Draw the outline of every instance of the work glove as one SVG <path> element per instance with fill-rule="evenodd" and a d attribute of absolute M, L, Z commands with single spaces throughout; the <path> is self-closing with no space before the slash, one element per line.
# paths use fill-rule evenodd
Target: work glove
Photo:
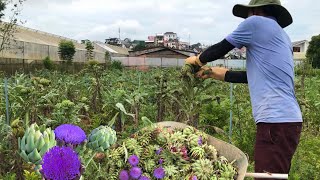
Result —
<path fill-rule="evenodd" d="M 201 70 L 197 72 L 196 76 L 199 78 L 205 79 L 212 78 L 217 80 L 224 81 L 226 72 L 229 71 L 227 68 L 219 67 L 203 67 L 200 69 Z"/>
<path fill-rule="evenodd" d="M 207 63 L 202 63 L 199 58 L 200 56 L 199 54 L 198 56 L 194 56 L 190 57 L 185 60 L 185 64 L 189 64 L 201 67 L 205 65 Z"/>

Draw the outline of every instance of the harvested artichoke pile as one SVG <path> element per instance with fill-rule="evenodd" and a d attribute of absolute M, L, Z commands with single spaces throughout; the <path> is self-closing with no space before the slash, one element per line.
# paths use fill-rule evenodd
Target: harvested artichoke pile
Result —
<path fill-rule="evenodd" d="M 108 169 L 107 170 L 110 176 L 109 179 L 118 179 L 122 180 L 129 179 L 154 179 L 177 180 L 213 180 L 217 179 L 222 180 L 236 179 L 237 175 L 237 171 L 233 166 L 225 157 L 219 155 L 214 146 L 207 144 L 208 135 L 192 127 L 188 127 L 184 129 L 174 130 L 153 126 L 155 127 L 146 128 L 131 136 L 131 138 L 126 139 L 116 147 L 110 150 L 107 154 Z"/>

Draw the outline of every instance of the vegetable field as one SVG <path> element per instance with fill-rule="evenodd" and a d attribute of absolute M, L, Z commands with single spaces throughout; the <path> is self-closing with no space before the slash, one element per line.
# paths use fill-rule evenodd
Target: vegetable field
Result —
<path fill-rule="evenodd" d="M 48 135 L 48 145 L 47 150 L 54 146 L 49 138 L 54 131 L 57 140 L 54 144 L 64 143 L 68 145 L 66 149 L 56 147 L 51 149 L 50 153 L 60 153 L 71 159 L 77 157 L 71 152 L 77 152 L 80 160 L 72 164 L 76 167 L 72 171 L 79 171 L 84 179 L 119 179 L 121 175 L 136 179 L 143 177 L 153 179 L 181 179 L 181 174 L 188 180 L 198 175 L 198 179 L 210 179 L 204 174 L 199 172 L 204 167 L 211 166 L 218 167 L 214 172 L 209 168 L 205 169 L 207 173 L 227 179 L 232 179 L 237 176 L 231 162 L 227 162 L 221 157 L 214 155 L 213 147 L 205 146 L 205 133 L 231 143 L 247 154 L 250 162 L 249 171 L 253 171 L 253 146 L 255 138 L 255 125 L 251 112 L 250 100 L 247 85 L 232 85 L 233 98 L 230 102 L 230 84 L 211 80 L 202 81 L 198 79 L 182 77 L 179 69 L 151 69 L 147 71 L 141 71 L 118 68 L 114 69 L 104 69 L 96 65 L 92 64 L 77 74 L 71 74 L 54 71 L 40 71 L 30 74 L 17 73 L 9 78 L 0 73 L 0 179 L 40 179 L 41 175 L 55 173 L 56 169 L 45 169 L 46 165 L 38 166 L 42 156 L 40 152 L 44 147 Z M 290 179 L 320 179 L 320 173 L 320 76 L 316 74 L 303 74 L 299 73 L 296 77 L 296 93 L 304 116 L 304 126 L 300 144 L 294 158 L 290 174 Z M 168 142 L 157 138 L 158 146 L 150 139 L 154 130 L 145 130 L 154 123 L 162 121 L 175 121 L 187 124 L 198 129 L 200 134 L 192 138 L 194 144 L 184 144 L 191 133 L 175 132 L 175 137 L 165 138 L 167 134 L 162 135 Z M 32 147 L 26 134 L 33 134 L 32 139 L 43 138 L 43 144 L 37 142 Z M 65 140 L 63 128 L 73 132 L 80 137 L 69 136 L 71 140 Z M 204 154 L 210 154 L 211 160 L 215 160 L 219 165 L 213 164 L 208 160 L 203 160 Z M 229 138 L 229 130 L 230 110 L 232 110 L 232 134 Z M 62 127 L 61 134 L 56 134 L 63 124 L 75 125 L 76 127 Z M 194 159 L 194 165 L 183 162 L 189 158 Z M 172 147 L 179 147 L 179 153 L 183 156 L 176 155 Z M 53 156 L 47 153 L 42 157 L 43 161 Z M 6 103 L 6 88 L 8 93 L 8 103 Z M 21 151 L 21 146 L 24 141 L 25 149 Z M 194 147 L 203 143 L 203 148 Z M 36 155 L 35 148 L 40 155 L 40 159 Z M 29 154 L 20 155 L 31 150 Z M 161 157 L 161 152 L 166 153 Z M 73 179 L 79 178 L 74 175 Z"/>

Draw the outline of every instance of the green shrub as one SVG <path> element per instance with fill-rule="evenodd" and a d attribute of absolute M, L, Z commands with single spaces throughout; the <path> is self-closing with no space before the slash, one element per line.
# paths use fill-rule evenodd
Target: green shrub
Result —
<path fill-rule="evenodd" d="M 218 98 L 219 100 L 216 100 L 209 104 L 204 106 L 201 120 L 200 119 L 201 124 L 218 127 L 219 128 L 223 129 L 227 126 L 228 128 L 229 124 L 229 118 L 230 104 L 229 99 L 225 99 L 221 102 L 217 102 L 221 100 L 220 99 L 220 97 L 216 97 L 216 99 Z M 208 131 L 208 133 L 212 133 L 213 132 Z"/>
<path fill-rule="evenodd" d="M 52 70 L 54 70 L 55 67 L 53 66 L 55 66 L 53 62 L 50 58 L 50 57 L 47 56 L 43 61 L 43 66 L 44 64 L 45 69 Z"/>
<path fill-rule="evenodd" d="M 74 43 L 72 41 L 62 40 L 59 43 L 58 52 L 60 59 L 66 61 L 70 63 L 73 59 L 74 56 L 76 52 L 76 49 Z"/>
<path fill-rule="evenodd" d="M 316 69 L 312 67 L 311 62 L 310 64 L 308 60 L 305 60 L 295 67 L 295 74 L 299 76 L 303 75 L 304 73 L 307 76 L 318 76 L 319 78 L 320 74 L 320 69 Z"/>
<path fill-rule="evenodd" d="M 292 165 L 289 179 L 296 180 L 303 180 L 320 179 L 320 148 L 319 150 L 320 144 L 320 137 L 317 137 L 304 135 L 302 139 L 301 137 L 300 143 L 292 161 Z"/>
<path fill-rule="evenodd" d="M 122 62 L 118 61 L 112 61 L 111 66 L 110 64 L 110 69 L 115 69 L 122 70 L 124 68 L 122 64 Z"/>
<path fill-rule="evenodd" d="M 86 67 L 89 68 L 87 67 L 92 67 L 96 66 L 100 64 L 99 61 L 95 60 L 90 60 L 86 62 Z"/>

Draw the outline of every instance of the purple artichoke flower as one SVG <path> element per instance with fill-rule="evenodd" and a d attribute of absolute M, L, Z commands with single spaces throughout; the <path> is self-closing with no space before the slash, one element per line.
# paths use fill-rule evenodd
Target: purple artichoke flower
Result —
<path fill-rule="evenodd" d="M 122 180 L 129 180 L 129 175 L 127 171 L 126 170 L 122 170 L 119 175 L 119 179 Z"/>
<path fill-rule="evenodd" d="M 153 174 L 155 178 L 159 179 L 163 179 L 165 176 L 165 171 L 162 167 L 158 167 L 160 168 L 155 169 Z"/>
<path fill-rule="evenodd" d="M 142 176 L 138 179 L 141 180 L 150 180 L 150 178 L 145 176 Z"/>
<path fill-rule="evenodd" d="M 138 165 L 139 163 L 139 159 L 136 155 L 132 155 L 128 158 L 128 162 L 129 162 L 132 167 L 133 165 L 133 167 Z"/>
<path fill-rule="evenodd" d="M 162 159 L 163 158 L 159 159 L 158 163 L 161 164 L 163 164 L 164 160 Z"/>
<path fill-rule="evenodd" d="M 160 155 L 160 154 L 163 150 L 163 148 L 158 148 L 160 149 L 156 150 L 156 154 L 159 155 Z"/>
<path fill-rule="evenodd" d="M 191 180 L 198 180 L 197 177 L 198 176 L 192 176 Z"/>
<path fill-rule="evenodd" d="M 201 145 L 203 144 L 203 140 L 201 135 L 198 140 L 198 145 L 202 146 Z"/>
<path fill-rule="evenodd" d="M 132 169 L 131 167 L 130 173 L 130 177 L 134 179 L 138 179 L 141 175 L 142 174 L 142 170 L 138 167 L 133 167 Z"/>
<path fill-rule="evenodd" d="M 52 148 L 44 154 L 43 158 L 42 167 L 41 173 L 42 173 L 45 179 L 64 180 L 73 180 L 80 177 L 81 175 L 81 163 L 79 158 L 77 154 L 72 148 L 68 147 L 59 147 L 57 146 Z"/>
<path fill-rule="evenodd" d="M 55 135 L 57 140 L 64 143 L 65 144 L 78 145 L 85 141 L 86 139 L 86 135 L 84 131 L 79 127 L 74 125 L 68 124 L 64 124 L 59 126 L 54 130 Z"/>

